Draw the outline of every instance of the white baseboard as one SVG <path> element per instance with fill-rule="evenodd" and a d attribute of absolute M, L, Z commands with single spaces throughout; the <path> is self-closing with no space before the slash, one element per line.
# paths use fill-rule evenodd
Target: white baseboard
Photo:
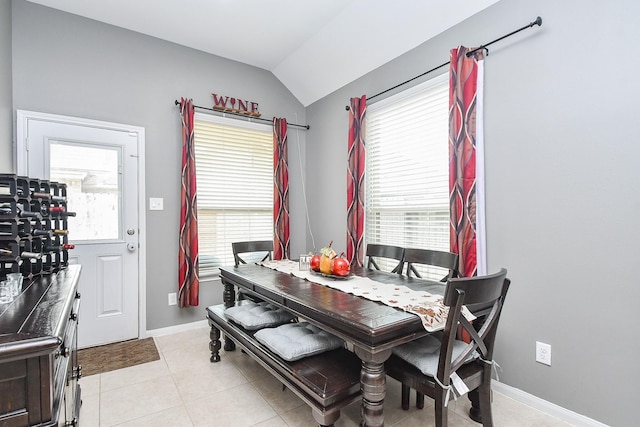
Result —
<path fill-rule="evenodd" d="M 514 400 L 539 410 L 545 413 L 558 418 L 576 427 L 610 427 L 595 420 L 594 420 L 532 395 L 521 390 L 493 380 L 492 385 L 493 390 Z"/>
<path fill-rule="evenodd" d="M 144 338 L 148 337 L 161 336 L 191 330 L 200 328 L 204 327 L 208 327 L 208 323 L 206 319 L 202 319 L 204 320 L 194 322 L 177 325 L 169 327 L 156 329 L 147 331 Z"/>

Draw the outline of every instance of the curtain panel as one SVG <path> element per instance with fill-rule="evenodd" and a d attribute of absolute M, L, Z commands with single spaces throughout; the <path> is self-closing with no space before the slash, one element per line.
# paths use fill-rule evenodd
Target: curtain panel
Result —
<path fill-rule="evenodd" d="M 364 210 L 365 196 L 365 164 L 366 156 L 364 135 L 366 120 L 366 96 L 364 95 L 360 98 L 351 98 L 350 103 L 348 145 L 347 199 L 347 258 L 352 266 L 363 266 L 364 250 L 363 246 L 365 209 Z"/>
<path fill-rule="evenodd" d="M 274 217 L 274 259 L 278 260 L 290 258 L 290 240 L 289 217 L 289 188 L 288 165 L 287 128 L 287 123 L 286 119 L 273 117 L 274 165 L 274 207 L 273 211 Z"/>
<path fill-rule="evenodd" d="M 451 252 L 459 254 L 459 268 L 461 276 L 466 277 L 486 274 L 484 211 L 484 150 L 482 122 L 483 66 L 484 53 L 481 49 L 468 58 L 466 54 L 473 49 L 460 46 L 450 51 L 449 124 L 449 163 L 450 217 L 450 236 Z"/>
<path fill-rule="evenodd" d="M 197 306 L 199 302 L 198 251 L 198 230 L 196 188 L 196 175 L 194 141 L 194 107 L 192 99 L 181 98 L 180 107 L 182 122 L 182 142 L 181 201 L 178 262 L 179 262 L 178 293 L 179 307 Z"/>

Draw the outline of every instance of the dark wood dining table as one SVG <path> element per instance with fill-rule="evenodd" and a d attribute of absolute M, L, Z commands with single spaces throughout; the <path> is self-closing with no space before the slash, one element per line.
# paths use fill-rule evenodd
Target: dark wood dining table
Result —
<path fill-rule="evenodd" d="M 220 267 L 220 275 L 224 288 L 223 300 L 227 307 L 233 306 L 235 298 L 235 287 L 285 308 L 299 317 L 345 340 L 361 360 L 362 426 L 375 427 L 384 425 L 383 404 L 386 392 L 386 379 L 384 363 L 390 356 L 393 348 L 428 334 L 419 317 L 411 313 L 288 274 L 258 265 L 241 265 L 237 267 Z M 403 285 L 415 290 L 421 290 L 440 295 L 444 292 L 444 283 L 410 277 L 364 268 L 353 268 L 352 273 L 390 286 Z M 225 340 L 225 350 L 233 350 L 233 341 Z"/>

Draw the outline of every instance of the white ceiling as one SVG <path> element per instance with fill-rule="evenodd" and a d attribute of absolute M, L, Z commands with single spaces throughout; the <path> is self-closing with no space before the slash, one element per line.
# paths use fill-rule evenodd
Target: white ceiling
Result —
<path fill-rule="evenodd" d="M 402 54 L 499 0 L 190 0 L 28 0 L 39 4 L 107 23 L 265 69 L 271 71 L 294 95 L 305 107 L 310 104 Z"/>

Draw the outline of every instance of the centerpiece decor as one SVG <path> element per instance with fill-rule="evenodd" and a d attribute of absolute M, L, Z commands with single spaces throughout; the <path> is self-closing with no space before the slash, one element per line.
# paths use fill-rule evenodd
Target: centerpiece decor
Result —
<path fill-rule="evenodd" d="M 339 257 L 331 246 L 333 242 L 330 242 L 329 245 L 320 249 L 320 254 L 315 254 L 311 259 L 309 265 L 311 270 L 329 276 L 347 277 L 350 273 L 350 266 L 348 261 L 344 255 L 344 251 Z"/>

